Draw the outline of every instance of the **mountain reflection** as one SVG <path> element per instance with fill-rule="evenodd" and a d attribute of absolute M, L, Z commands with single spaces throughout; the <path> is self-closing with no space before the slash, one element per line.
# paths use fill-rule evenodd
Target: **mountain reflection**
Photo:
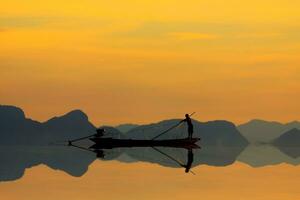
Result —
<path fill-rule="evenodd" d="M 94 156 L 80 150 L 64 146 L 47 146 L 43 147 L 33 146 L 12 146 L 6 147 L 0 146 L 0 181 L 7 181 L 19 179 L 23 176 L 25 169 L 42 164 L 46 165 L 51 168 L 55 170 L 60 170 L 64 171 L 73 176 L 79 177 L 83 175 L 87 170 L 89 165 L 95 160 Z"/>
<path fill-rule="evenodd" d="M 79 177 L 86 173 L 90 164 L 96 160 L 106 161 L 115 160 L 128 164 L 136 162 L 145 162 L 159 165 L 163 167 L 176 168 L 183 168 L 183 173 L 188 171 L 193 168 L 202 165 L 206 165 L 219 167 L 231 165 L 236 161 L 245 163 L 253 167 L 259 167 L 283 163 L 287 163 L 293 165 L 298 165 L 300 162 L 299 154 L 300 148 L 292 147 L 278 147 L 270 145 L 229 146 L 219 145 L 201 145 L 201 148 L 194 148 L 190 149 L 186 148 L 162 147 L 140 147 L 122 148 L 100 149 L 93 149 L 91 143 L 79 143 L 73 146 L 0 146 L 0 181 L 9 181 L 16 180 L 22 177 L 26 169 L 43 164 L 55 170 L 60 170 L 65 172 L 72 176 Z"/>
<path fill-rule="evenodd" d="M 206 165 L 219 167 L 231 165 L 236 161 L 242 162 L 254 167 L 259 167 L 284 163 L 295 165 L 299 165 L 300 161 L 299 154 L 300 148 L 278 147 L 270 145 L 229 146 L 221 145 L 207 145 L 202 141 L 197 143 L 200 148 L 156 147 L 129 147 L 100 149 L 95 147 L 92 142 L 79 142 L 71 146 L 59 146 L 55 145 L 49 146 L 0 146 L 0 181 L 9 181 L 16 180 L 22 177 L 26 169 L 43 164 L 55 170 L 60 170 L 65 172 L 72 176 L 79 177 L 86 173 L 90 164 L 96 160 L 106 161 L 115 160 L 128 164 L 136 162 L 145 162 L 159 165 L 163 167 L 174 168 L 182 168 L 183 172 L 189 172 L 193 173 L 193 168 L 202 165 Z"/>
<path fill-rule="evenodd" d="M 300 163 L 300 158 L 298 157 L 300 150 L 300 148 L 283 147 L 279 147 L 272 145 L 250 145 L 238 156 L 237 160 L 241 162 L 245 163 L 253 167 L 261 167 L 270 165 L 274 165 L 278 164 L 285 163 L 293 165 L 299 165 Z"/>
<path fill-rule="evenodd" d="M 203 164 L 214 166 L 224 166 L 232 164 L 237 158 L 244 147 L 207 146 L 201 144 L 201 148 L 194 148 L 190 149 L 184 148 L 160 147 L 142 147 L 102 149 L 91 149 L 89 144 L 76 144 L 76 146 L 0 146 L 0 181 L 10 181 L 18 179 L 22 177 L 26 169 L 42 164 L 43 164 L 55 170 L 61 170 L 72 176 L 79 177 L 86 173 L 90 164 L 97 159 L 104 161 L 115 160 L 126 163 L 138 162 L 138 161 L 151 163 L 160 165 L 165 167 L 176 168 L 182 167 L 184 171 L 189 172 L 190 169 Z"/>

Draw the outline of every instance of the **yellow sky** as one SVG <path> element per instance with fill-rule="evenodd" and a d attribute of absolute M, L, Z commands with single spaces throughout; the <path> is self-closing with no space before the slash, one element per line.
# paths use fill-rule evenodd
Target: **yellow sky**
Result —
<path fill-rule="evenodd" d="M 87 199 L 147 199 L 181 200 L 185 199 L 196 200 L 201 199 L 212 200 L 233 200 L 231 199 L 256 200 L 293 200 L 299 198 L 299 190 L 300 174 L 299 167 L 291 166 L 284 164 L 273 166 L 258 168 L 252 168 L 243 164 L 239 163 L 226 167 L 213 167 L 204 165 L 193 169 L 197 176 L 190 174 L 185 174 L 183 169 L 171 169 L 152 164 L 136 163 L 130 164 L 120 163 L 116 161 L 108 162 L 95 161 L 90 167 L 88 172 L 80 178 L 68 175 L 63 172 L 50 169 L 45 166 L 39 166 L 26 170 L 24 177 L 16 181 L 0 183 L 0 187 L 1 197 L 7 200 L 20 199 L 24 200 L 55 199 L 59 200 L 68 199 L 78 200 Z"/>
<path fill-rule="evenodd" d="M 255 118 L 284 121 L 299 120 L 300 78 L 300 24 L 299 1 L 291 0 L 261 0 L 243 1 L 233 0 L 223 1 L 219 0 L 209 1 L 135 1 L 131 0 L 127 1 L 62 1 L 13 0 L 1 2 L 0 13 L 0 103 L 21 106 L 29 117 L 43 121 L 54 115 L 60 115 L 73 109 L 81 109 L 87 113 L 94 124 L 116 124 L 128 122 L 147 123 L 167 118 L 179 117 L 188 112 L 197 111 L 196 119 L 203 120 L 225 119 L 239 123 Z"/>

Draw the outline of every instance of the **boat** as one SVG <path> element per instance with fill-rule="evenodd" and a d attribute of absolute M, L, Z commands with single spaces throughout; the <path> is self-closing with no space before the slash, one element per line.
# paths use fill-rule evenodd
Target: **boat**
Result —
<path fill-rule="evenodd" d="M 158 152 L 164 156 L 178 164 L 181 167 L 185 168 L 186 173 L 190 172 L 195 175 L 195 174 L 191 169 L 194 158 L 193 149 L 201 148 L 196 144 L 201 138 L 172 139 L 166 140 L 145 140 L 123 139 L 104 138 L 100 137 L 90 137 L 89 140 L 93 141 L 95 144 L 87 148 L 85 147 L 76 145 L 69 141 L 69 146 L 77 148 L 94 153 L 95 153 L 97 158 L 101 159 L 105 159 L 106 155 L 106 150 L 110 149 L 119 148 L 126 148 L 149 147 Z M 181 162 L 166 152 L 164 152 L 162 148 L 158 147 L 166 147 L 186 149 L 187 151 L 187 160 L 186 164 Z"/>
<path fill-rule="evenodd" d="M 199 148 L 199 147 L 196 143 L 201 139 L 199 138 L 194 138 L 188 139 L 190 138 L 178 139 L 154 140 L 145 140 L 125 139 L 104 138 L 98 137 L 91 137 L 93 138 L 88 138 L 95 143 L 95 144 L 90 147 L 92 149 L 110 149 L 114 148 L 131 147 L 165 147 L 182 148 L 191 149 L 195 148 Z"/>
<path fill-rule="evenodd" d="M 102 128 L 96 129 L 96 134 L 91 135 L 76 139 L 67 141 L 69 146 L 73 145 L 73 142 L 79 141 L 81 140 L 88 139 L 96 143 L 89 147 L 91 148 L 89 149 L 107 149 L 127 147 L 165 147 L 182 148 L 191 149 L 196 148 L 200 148 L 196 143 L 201 139 L 199 138 L 193 138 L 171 139 L 164 139 L 158 140 L 157 138 L 161 137 L 164 134 L 177 127 L 181 124 L 189 119 L 190 120 L 190 116 L 191 116 L 195 113 L 192 113 L 191 115 L 186 114 L 186 119 L 180 121 L 176 124 L 164 131 L 160 133 L 151 139 L 147 140 L 135 139 L 118 139 L 110 137 L 105 137 L 105 130 Z M 189 125 L 192 129 L 192 126 L 191 121 Z"/>

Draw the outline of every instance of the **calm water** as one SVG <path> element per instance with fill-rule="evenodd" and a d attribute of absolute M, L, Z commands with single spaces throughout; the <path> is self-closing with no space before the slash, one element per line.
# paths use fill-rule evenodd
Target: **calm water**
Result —
<path fill-rule="evenodd" d="M 246 147 L 202 146 L 191 151 L 181 148 L 119 148 L 93 152 L 88 150 L 83 144 L 82 148 L 63 146 L 47 146 L 39 147 L 17 146 L 0 146 L 0 180 L 0 189 L 1 199 L 72 199 L 180 199 L 259 199 L 263 200 L 268 199 L 280 200 L 291 199 L 300 199 L 300 171 L 298 154 L 300 150 L 296 148 L 281 149 L 268 145 L 250 145 Z M 185 172 L 190 163 L 191 167 L 189 173 Z"/>

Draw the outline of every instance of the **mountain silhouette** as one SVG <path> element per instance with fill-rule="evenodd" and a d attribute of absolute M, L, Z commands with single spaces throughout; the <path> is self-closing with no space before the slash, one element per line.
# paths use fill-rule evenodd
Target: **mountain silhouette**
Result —
<path fill-rule="evenodd" d="M 194 133 L 193 137 L 198 137 L 205 141 L 205 145 L 213 145 L 236 146 L 244 146 L 248 144 L 248 142 L 238 131 L 233 123 L 225 121 L 219 121 L 201 122 L 194 120 L 192 120 L 194 127 Z M 160 122 L 147 125 L 142 125 L 130 130 L 126 133 L 126 137 L 134 139 L 151 139 L 160 133 L 177 124 L 182 120 L 180 119 L 173 119 L 169 120 L 165 120 Z M 159 139 L 172 139 L 187 138 L 187 128 L 185 123 L 182 123 L 182 125 L 174 129 L 159 137 Z"/>
<path fill-rule="evenodd" d="M 273 141 L 273 144 L 277 146 L 283 146 L 296 147 L 300 147 L 300 130 L 296 128 L 294 128 L 284 133 Z"/>
<path fill-rule="evenodd" d="M 126 133 L 134 128 L 138 127 L 140 125 L 134 124 L 121 124 L 115 127 L 115 128 L 119 130 L 120 132 L 125 133 Z"/>
<path fill-rule="evenodd" d="M 285 132 L 294 128 L 296 128 L 300 129 L 300 122 L 296 121 L 285 124 L 284 124 L 277 122 L 272 122 L 261 120 L 256 119 L 248 122 L 244 124 L 242 124 L 237 127 L 241 134 L 246 137 L 249 142 L 254 143 L 269 143 L 281 135 Z"/>
<path fill-rule="evenodd" d="M 26 118 L 24 112 L 19 108 L 12 106 L 0 106 L 0 144 L 3 145 L 21 144 L 30 145 L 40 145 L 47 144 L 50 142 L 72 139 L 80 137 L 85 136 L 94 132 L 95 128 L 88 120 L 88 116 L 79 110 L 75 110 L 70 112 L 65 115 L 59 117 L 55 117 L 43 123 Z"/>
<path fill-rule="evenodd" d="M 34 121 L 30 119 L 26 118 L 24 112 L 19 108 L 12 106 L 2 106 L 1 104 L 0 109 L 0 144 L 18 144 L 22 143 L 27 144 L 33 144 L 36 137 L 37 138 L 42 138 L 42 127 L 40 122 Z"/>
<path fill-rule="evenodd" d="M 22 109 L 12 106 L 0 106 L 0 181 L 7 181 L 19 179 L 27 168 L 43 164 L 53 169 L 64 171 L 72 176 L 81 176 L 86 173 L 90 164 L 97 159 L 97 153 L 65 146 L 46 146 L 51 142 L 69 140 L 94 134 L 96 127 L 90 123 L 86 114 L 79 110 L 72 111 L 62 116 L 54 117 L 45 122 L 40 122 L 27 118 Z M 237 128 L 233 123 L 226 121 L 220 121 L 200 122 L 196 120 L 192 120 L 194 127 L 194 133 L 193 137 L 200 137 L 201 141 L 197 143 L 202 149 L 193 149 L 193 160 L 192 167 L 204 164 L 214 166 L 224 166 L 232 164 L 237 160 L 248 164 L 255 167 L 282 163 L 286 163 L 297 165 L 300 163 L 300 149 L 298 143 L 300 140 L 300 130 L 292 127 L 298 127 L 300 122 L 293 122 L 286 124 L 258 120 L 254 120 Z M 105 149 L 103 153 L 105 156 L 100 160 L 117 160 L 121 162 L 131 163 L 140 161 L 145 162 L 154 163 L 162 166 L 176 168 L 181 166 L 178 162 L 185 164 L 187 161 L 188 154 L 187 149 L 181 148 L 160 148 L 161 151 L 178 160 L 177 162 L 162 154 L 150 147 L 144 148 L 134 148 L 121 148 Z M 120 139 L 151 139 L 161 133 L 173 126 L 179 123 L 182 119 L 172 119 L 146 125 L 124 124 L 116 127 L 106 126 L 101 127 L 106 130 L 105 137 L 110 137 Z M 187 137 L 187 127 L 185 122 L 158 138 L 161 139 L 178 139 Z M 273 141 L 274 145 L 248 146 L 248 142 L 238 129 L 253 141 Z M 88 147 L 94 144 L 90 140 L 80 143 Z M 260 134 L 267 133 L 265 137 Z M 277 139 L 271 139 L 278 135 Z"/>
<path fill-rule="evenodd" d="M 71 140 L 77 138 L 86 136 L 95 133 L 95 126 L 90 123 L 86 114 L 79 110 L 72 111 L 62 116 L 52 118 L 45 122 L 41 123 L 27 118 L 21 109 L 13 106 L 0 106 L 0 144 L 5 145 L 9 144 L 42 145 L 48 144 L 52 142 Z M 201 137 L 209 145 L 246 145 L 248 142 L 238 131 L 233 123 L 224 121 L 199 122 L 193 119 L 194 127 L 194 137 Z M 138 126 L 134 125 L 130 125 L 131 129 L 125 134 L 121 134 L 117 129 L 110 129 L 109 133 L 112 134 L 112 132 L 120 138 L 143 139 L 151 139 L 159 133 L 164 131 L 180 121 L 180 119 L 171 119 L 147 125 Z M 187 137 L 187 128 L 185 122 L 182 125 L 162 136 L 160 139 L 170 139 L 183 138 Z M 120 128 L 130 127 L 127 125 Z"/>
<path fill-rule="evenodd" d="M 277 138 L 273 141 L 273 144 L 277 147 L 284 153 L 289 156 L 293 158 L 297 158 L 300 157 L 300 130 L 296 128 L 293 129 L 288 131 L 283 134 Z"/>
<path fill-rule="evenodd" d="M 55 117 L 43 123 L 42 124 L 43 130 L 43 134 L 47 137 L 47 141 L 62 140 L 68 140 L 77 138 L 92 134 L 95 132 L 95 126 L 90 123 L 86 114 L 79 110 L 74 110 L 64 115 L 59 117 Z"/>

